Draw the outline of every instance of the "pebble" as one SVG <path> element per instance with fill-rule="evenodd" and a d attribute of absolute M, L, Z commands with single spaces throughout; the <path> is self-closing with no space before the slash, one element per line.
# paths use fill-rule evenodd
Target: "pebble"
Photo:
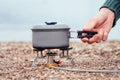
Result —
<path fill-rule="evenodd" d="M 35 80 L 32 76 L 29 80 Z"/>
<path fill-rule="evenodd" d="M 3 56 L 1 57 L 0 55 L 0 65 L 3 65 L 1 66 L 0 67 L 0 80 L 8 80 L 13 75 L 14 80 L 15 79 L 25 80 L 33 80 L 39 79 L 44 80 L 58 80 L 59 77 L 59 80 L 91 80 L 100 78 L 98 79 L 102 80 L 104 79 L 107 80 L 111 80 L 110 77 L 114 77 L 115 75 L 116 79 L 117 80 L 119 80 L 120 76 L 119 74 L 107 74 L 108 77 L 105 76 L 107 75 L 102 73 L 101 74 L 93 73 L 95 74 L 89 73 L 77 73 L 66 71 L 50 69 L 46 67 L 40 68 L 41 65 L 37 65 L 37 64 L 41 64 L 43 65 L 46 61 L 45 57 L 43 61 L 43 59 L 39 59 L 36 63 L 37 66 L 36 66 L 35 70 L 30 70 L 32 62 L 33 61 L 35 56 L 36 56 L 36 53 L 32 53 L 30 46 L 32 47 L 32 43 L 30 42 L 6 42 L 2 43 L 1 41 L 0 46 L 1 44 L 2 48 L 0 52 L 1 55 L 4 54 L 4 58 Z M 102 43 L 86 46 L 89 44 L 86 44 L 78 42 L 72 42 L 73 50 L 70 50 L 70 54 L 72 54 L 72 58 L 74 58 L 76 66 L 71 65 L 71 61 L 65 58 L 60 58 L 63 63 L 64 64 L 60 67 L 67 68 L 68 68 L 73 69 L 71 68 L 83 70 L 86 69 L 86 70 L 91 69 L 120 69 L 120 64 L 119 62 L 115 63 L 117 59 L 118 61 L 120 60 L 118 52 L 116 51 L 120 51 L 115 49 L 115 48 L 119 49 L 120 41 L 113 41 L 111 44 L 110 41 Z M 107 51 L 109 54 L 110 55 L 108 59 L 105 58 L 107 57 L 102 56 L 101 53 L 105 53 Z M 19 74 L 19 75 L 14 76 L 13 74 Z M 114 50 L 114 53 L 110 52 L 110 51 Z M 28 79 L 27 79 L 26 79 L 26 74 Z M 10 54 L 5 54 L 5 53 L 9 53 Z M 105 46 L 104 47 L 104 48 L 101 47 Z M 76 48 L 73 47 L 78 47 Z M 8 51 L 5 50 L 10 50 Z M 86 76 L 83 75 L 88 75 Z M 82 49 L 81 47 L 82 45 Z M 114 47 L 115 46 L 117 47 Z"/>

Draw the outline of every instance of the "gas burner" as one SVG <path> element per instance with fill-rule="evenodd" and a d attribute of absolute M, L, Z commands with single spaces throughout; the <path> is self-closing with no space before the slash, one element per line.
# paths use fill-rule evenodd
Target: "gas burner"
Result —
<path fill-rule="evenodd" d="M 47 62 L 46 66 L 49 66 L 47 67 L 52 66 L 57 66 L 59 64 L 55 63 L 55 56 L 57 56 L 57 53 L 49 52 L 47 53 L 46 54 L 47 58 Z"/>
<path fill-rule="evenodd" d="M 62 64 L 62 61 L 55 59 L 56 56 L 65 57 L 67 57 L 68 59 L 69 55 L 69 50 L 73 49 L 71 48 L 73 47 L 65 47 L 61 48 L 57 48 L 57 49 L 63 51 L 61 52 L 63 53 L 59 54 L 56 52 L 54 52 L 50 51 L 55 49 L 48 49 L 47 50 L 46 54 L 45 51 L 43 56 L 43 51 L 47 49 L 39 48 L 37 48 L 39 49 L 35 48 L 32 50 L 37 52 L 37 55 L 34 60 L 32 64 L 32 68 L 34 68 L 36 66 L 35 63 L 37 60 L 38 59 L 47 57 L 47 62 L 46 66 L 49 66 L 47 67 L 52 66 L 58 66 Z M 67 54 L 65 56 L 65 50 Z"/>

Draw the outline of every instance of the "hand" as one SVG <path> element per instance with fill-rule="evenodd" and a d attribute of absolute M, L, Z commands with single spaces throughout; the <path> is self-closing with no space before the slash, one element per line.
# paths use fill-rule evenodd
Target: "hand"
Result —
<path fill-rule="evenodd" d="M 87 38 L 83 38 L 82 40 L 83 42 L 92 43 L 97 42 L 97 43 L 102 41 L 106 41 L 108 37 L 108 35 L 113 25 L 113 23 L 115 16 L 114 12 L 113 12 L 107 8 L 102 8 L 98 14 L 90 20 L 87 24 L 83 29 L 83 31 L 96 31 L 99 33 L 93 36 L 93 37 L 89 39 Z"/>

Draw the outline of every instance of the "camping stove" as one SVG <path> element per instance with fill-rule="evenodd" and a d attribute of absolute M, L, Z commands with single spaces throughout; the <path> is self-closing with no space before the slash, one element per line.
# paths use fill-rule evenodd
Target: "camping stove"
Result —
<path fill-rule="evenodd" d="M 63 24 L 56 24 L 56 22 L 49 22 L 51 23 L 46 22 L 45 21 L 46 25 L 38 25 L 34 26 L 31 30 L 32 30 L 32 40 L 34 51 L 37 51 L 37 56 L 34 60 L 32 66 L 35 66 L 35 62 L 36 62 L 38 58 L 48 57 L 47 60 L 47 64 L 45 65 L 50 66 L 59 66 L 57 65 L 61 62 L 59 61 L 57 61 L 53 58 L 58 55 L 58 56 L 63 57 L 69 57 L 69 53 L 68 51 L 73 48 L 69 48 L 69 39 L 72 38 L 90 38 L 94 36 L 94 35 L 98 33 L 94 31 L 74 31 L 78 34 L 77 37 L 72 37 L 71 34 L 72 30 L 71 32 L 70 29 L 67 25 Z M 62 53 L 60 54 L 49 51 L 52 49 L 58 49 L 62 51 Z M 48 52 L 43 55 L 43 51 L 46 49 L 48 49 Z M 39 55 L 39 50 L 41 53 L 41 55 Z M 65 56 L 65 51 L 67 51 L 67 53 Z"/>
<path fill-rule="evenodd" d="M 61 53 L 55 52 L 54 49 L 40 49 L 42 48 L 37 49 L 35 48 L 32 50 L 37 52 L 37 55 L 34 60 L 32 64 L 32 68 L 34 68 L 36 65 L 35 64 L 37 60 L 37 59 L 44 58 L 46 57 L 47 61 L 48 62 L 44 65 L 48 67 L 53 66 L 60 66 L 62 64 L 62 60 L 61 62 L 60 58 L 63 57 L 69 58 L 69 50 L 73 49 L 71 48 L 73 47 L 65 47 L 61 48 L 57 48 L 58 51 L 59 49 Z M 61 57 L 58 59 L 56 59 L 56 57 Z M 47 52 L 46 52 L 43 50 L 47 50 Z M 42 53 L 44 52 L 44 54 Z M 53 51 L 52 52 L 52 50 L 53 50 Z M 66 54 L 65 55 L 65 53 L 66 53 Z"/>

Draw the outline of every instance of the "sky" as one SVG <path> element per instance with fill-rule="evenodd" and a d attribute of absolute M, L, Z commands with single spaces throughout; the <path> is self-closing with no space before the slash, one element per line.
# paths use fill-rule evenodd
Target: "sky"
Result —
<path fill-rule="evenodd" d="M 39 25 L 44 24 L 45 21 L 51 22 L 53 21 L 57 21 L 59 25 L 60 24 L 64 24 L 68 25 L 71 29 L 72 30 L 82 30 L 83 26 L 89 21 L 89 19 L 96 15 L 99 11 L 100 6 L 101 7 L 105 0 L 0 0 L 0 38 L 1 36 L 0 41 L 31 41 L 32 39 L 32 33 L 31 28 L 36 25 Z M 120 19 L 117 23 L 117 24 L 112 30 L 109 35 L 109 38 L 107 39 L 120 39 L 120 35 L 119 37 L 120 31 Z"/>

